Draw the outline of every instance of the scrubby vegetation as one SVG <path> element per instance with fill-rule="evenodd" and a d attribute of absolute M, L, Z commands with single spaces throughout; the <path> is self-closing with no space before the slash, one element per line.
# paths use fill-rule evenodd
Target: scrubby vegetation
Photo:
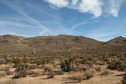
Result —
<path fill-rule="evenodd" d="M 110 75 L 111 75 L 113 70 L 124 72 L 126 71 L 126 52 L 125 54 L 126 47 L 124 46 L 120 46 L 106 45 L 109 43 L 103 43 L 101 44 L 102 46 L 97 47 L 93 45 L 94 46 L 89 48 L 83 49 L 85 48 L 82 42 L 79 38 L 72 37 L 72 39 L 70 39 L 70 43 L 66 44 L 61 44 L 55 47 L 59 49 L 53 49 L 47 48 L 49 49 L 39 48 L 39 45 L 33 45 L 35 50 L 28 51 L 26 54 L 26 52 L 14 53 L 4 54 L 0 54 L 0 77 L 4 77 L 8 75 L 12 75 L 12 79 L 19 79 L 25 77 L 45 77 L 47 80 L 55 78 L 54 79 L 58 76 L 64 75 L 68 75 L 69 77 L 65 77 L 69 79 L 70 78 L 72 79 L 72 81 L 76 80 L 79 82 L 86 81 L 84 80 L 89 80 L 97 75 L 103 76 Z M 55 41 L 53 46 L 48 40 L 49 40 L 48 38 L 47 42 L 45 42 L 49 44 L 48 46 L 55 48 L 54 45 L 59 44 L 57 43 L 61 41 Z M 72 43 L 71 45 L 71 40 L 76 43 L 76 42 L 78 43 L 73 46 L 75 47 L 70 47 L 74 45 Z M 122 82 L 124 84 L 125 84 L 125 77 L 124 75 Z M 102 66 L 108 66 L 103 70 Z M 30 46 L 32 44 L 31 41 L 28 41 Z M 102 42 L 98 42 L 99 45 Z M 78 47 L 79 43 L 81 45 Z M 38 49 L 35 47 L 38 46 Z M 63 49 L 60 48 L 63 47 Z M 27 45 L 27 40 L 26 43 Z"/>
<path fill-rule="evenodd" d="M 5 62 L 6 61 L 10 60 L 9 61 L 8 63 L 4 63 L 0 65 L 0 76 L 13 75 L 12 79 L 13 78 L 20 78 L 28 76 L 35 77 L 42 76 L 46 76 L 47 79 L 49 79 L 53 78 L 58 75 L 64 75 L 64 73 L 67 74 L 68 72 L 72 72 L 75 74 L 71 74 L 71 79 L 74 80 L 78 80 L 78 82 L 80 82 L 84 80 L 88 80 L 96 75 L 94 74 L 96 73 L 100 73 L 99 75 L 105 76 L 106 75 L 110 75 L 112 74 L 111 70 L 115 70 L 124 71 L 126 70 L 126 65 L 125 58 L 126 60 L 125 53 L 117 53 L 107 52 L 106 51 L 107 55 L 102 54 L 104 53 L 99 53 L 100 56 L 95 55 L 89 56 L 78 56 L 80 55 L 74 56 L 67 56 L 67 57 L 63 55 L 60 57 L 55 56 L 54 58 L 53 56 L 47 57 L 33 57 L 35 58 L 23 56 L 23 57 L 4 58 Z M 101 66 L 107 66 L 107 68 L 103 70 L 102 70 Z M 15 71 L 10 71 L 11 68 L 15 68 Z M 124 84 L 125 79 L 125 75 L 122 81 L 123 83 Z"/>

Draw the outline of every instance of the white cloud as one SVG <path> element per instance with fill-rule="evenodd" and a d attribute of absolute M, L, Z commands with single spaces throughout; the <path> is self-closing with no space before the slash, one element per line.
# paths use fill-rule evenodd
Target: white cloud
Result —
<path fill-rule="evenodd" d="M 115 17 L 118 17 L 118 13 L 121 5 L 123 1 L 124 0 L 110 0 L 108 1 L 109 5 L 107 13 L 108 11 L 108 15 L 109 14 Z"/>
<path fill-rule="evenodd" d="M 105 13 L 106 15 L 106 13 L 115 17 L 118 17 L 119 10 L 122 2 L 124 1 L 122 0 L 43 0 L 45 1 L 52 5 L 53 5 L 60 8 L 65 7 L 72 9 L 77 10 L 80 12 L 84 13 L 88 13 L 92 14 L 96 17 L 98 17 Z M 106 10 L 108 11 L 105 11 Z"/>
<path fill-rule="evenodd" d="M 102 2 L 99 0 L 82 0 L 82 1 L 79 6 L 79 10 L 82 12 L 88 12 L 94 14 L 95 17 L 101 16 L 102 12 Z"/>
<path fill-rule="evenodd" d="M 43 0 L 45 1 L 52 4 L 53 5 L 57 6 L 58 7 L 66 7 L 68 5 L 68 1 L 66 0 Z"/>
<path fill-rule="evenodd" d="M 79 0 L 72 0 L 72 5 L 76 5 L 78 1 Z"/>

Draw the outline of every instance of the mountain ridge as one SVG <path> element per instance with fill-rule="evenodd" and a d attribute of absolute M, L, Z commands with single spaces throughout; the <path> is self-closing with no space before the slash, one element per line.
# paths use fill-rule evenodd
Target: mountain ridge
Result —
<path fill-rule="evenodd" d="M 111 46 L 126 46 L 126 38 L 124 37 L 117 37 L 106 42 L 104 42 L 98 41 L 94 39 L 81 36 L 66 35 L 60 34 L 62 35 L 52 36 L 41 36 L 31 37 L 27 37 L 12 35 L 6 35 L 0 36 L 0 53 L 29 53 L 33 51 L 37 51 L 36 52 L 41 54 L 45 53 L 47 53 L 43 55 L 46 55 L 53 52 L 53 53 L 56 52 L 54 53 L 62 52 L 64 53 L 70 51 L 74 53 L 74 52 L 78 53 L 84 51 L 82 52 L 86 52 L 92 50 L 96 50 L 100 49 L 99 50 L 107 47 L 108 50 Z"/>

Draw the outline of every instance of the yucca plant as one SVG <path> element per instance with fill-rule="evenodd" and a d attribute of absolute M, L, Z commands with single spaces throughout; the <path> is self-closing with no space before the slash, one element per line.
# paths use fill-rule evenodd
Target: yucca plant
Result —
<path fill-rule="evenodd" d="M 74 66 L 75 57 L 71 56 L 70 57 L 62 61 L 61 66 L 62 71 L 68 72 L 74 69 L 74 68 L 73 64 Z"/>

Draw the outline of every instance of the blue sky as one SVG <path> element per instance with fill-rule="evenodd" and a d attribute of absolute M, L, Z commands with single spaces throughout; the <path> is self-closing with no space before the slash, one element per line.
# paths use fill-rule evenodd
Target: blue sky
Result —
<path fill-rule="evenodd" d="M 72 35 L 83 36 L 95 39 L 101 41 L 107 41 L 118 36 L 122 36 L 126 37 L 126 0 L 0 0 L 0 35 L 10 34 L 24 36 L 28 37 L 39 36 L 43 36 L 54 35 L 63 34 Z"/>

